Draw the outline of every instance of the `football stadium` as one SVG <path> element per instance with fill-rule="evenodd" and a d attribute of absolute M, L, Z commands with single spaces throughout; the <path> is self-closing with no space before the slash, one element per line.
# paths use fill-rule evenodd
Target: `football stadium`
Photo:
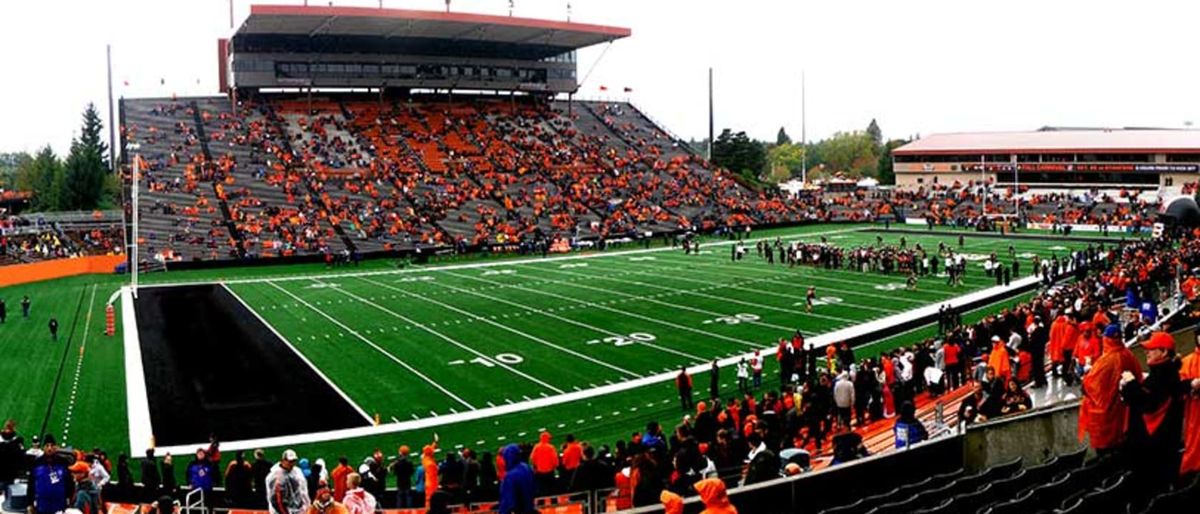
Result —
<path fill-rule="evenodd" d="M 218 89 L 210 95 L 114 96 L 109 62 L 110 118 L 89 107 L 67 158 L 59 162 L 51 150 L 9 159 L 0 196 L 0 377 L 0 511 L 36 514 L 156 514 L 679 513 L 1185 513 L 1200 505 L 1200 357 L 1196 356 L 1200 267 L 1200 133 L 1189 128 L 1044 127 L 1034 131 L 941 133 L 884 142 L 877 129 L 831 136 L 871 142 L 870 156 L 838 161 L 832 144 L 751 141 L 752 151 L 713 129 L 711 68 L 707 141 L 686 141 L 628 98 L 587 97 L 580 53 L 643 37 L 629 28 L 576 21 L 474 12 L 447 1 L 445 11 L 383 6 L 251 5 L 216 45 Z M 740 160 L 746 150 L 764 156 L 748 173 Z"/>

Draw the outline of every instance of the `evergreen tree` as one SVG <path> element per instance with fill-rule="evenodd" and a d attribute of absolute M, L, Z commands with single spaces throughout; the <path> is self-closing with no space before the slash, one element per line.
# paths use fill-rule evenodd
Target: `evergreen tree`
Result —
<path fill-rule="evenodd" d="M 883 145 L 883 137 L 882 132 L 875 119 L 872 119 L 866 130 L 867 135 L 869 135 L 877 148 Z"/>
<path fill-rule="evenodd" d="M 781 126 L 777 134 L 776 145 L 787 145 L 792 143 L 792 140 L 783 127 Z"/>
<path fill-rule="evenodd" d="M 93 105 L 89 104 L 83 115 L 83 124 L 80 137 L 72 141 L 71 150 L 65 164 L 65 180 L 62 185 L 59 209 L 65 210 L 88 210 L 95 209 L 101 205 L 101 198 L 108 169 L 108 163 L 106 159 L 107 147 L 101 139 L 102 126 L 98 113 Z"/>

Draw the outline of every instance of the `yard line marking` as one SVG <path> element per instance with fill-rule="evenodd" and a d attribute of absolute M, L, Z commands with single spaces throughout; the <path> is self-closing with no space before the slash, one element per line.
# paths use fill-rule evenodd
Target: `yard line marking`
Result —
<path fill-rule="evenodd" d="M 623 335 L 615 332 L 550 313 L 555 309 L 542 310 L 498 297 L 457 287 L 443 282 L 437 285 L 453 290 L 463 292 L 519 308 L 554 319 L 611 336 L 619 336 Z M 691 359 L 695 361 L 705 361 L 705 359 L 695 355 L 654 344 L 646 342 L 637 341 L 636 343 L 644 346 Z M 480 279 L 452 273 L 446 273 L 452 276 L 494 283 L 490 280 Z"/>
<path fill-rule="evenodd" d="M 808 317 L 822 318 L 847 323 L 855 323 L 859 321 L 836 316 L 785 308 L 728 298 L 706 295 L 706 297 L 721 298 L 727 302 L 747 305 L 753 307 L 801 315 Z M 760 291 L 740 287 L 733 284 L 720 284 L 702 288 L 703 290 L 734 289 L 755 293 L 760 293 Z M 709 281 L 699 280 L 670 274 L 669 279 L 702 284 L 713 284 Z M 666 286 L 661 286 L 638 281 L 624 281 L 603 277 L 599 277 L 606 280 L 617 281 L 625 283 L 654 286 L 674 290 Z M 661 275 L 648 272 L 634 272 L 643 275 L 648 275 L 654 277 L 660 277 Z M 887 311 L 890 313 L 895 311 Z"/>
<path fill-rule="evenodd" d="M 654 318 L 635 313 L 609 307 L 592 301 L 582 300 L 553 293 L 525 287 L 520 284 L 506 284 L 507 287 L 544 295 L 587 306 L 601 309 L 629 317 L 640 319 L 654 323 L 719 339 L 759 349 L 761 345 L 747 341 L 681 325 L 675 323 Z M 453 273 L 447 273 L 453 276 L 466 278 L 467 276 Z M 792 328 L 787 330 L 791 332 Z"/>
<path fill-rule="evenodd" d="M 472 405 L 443 387 L 416 369 L 356 331 L 324 312 L 318 309 L 296 295 L 276 284 L 268 281 L 267 284 L 277 289 L 356 337 L 404 368 L 424 380 L 432 386 L 469 409 L 476 409 Z"/>
<path fill-rule="evenodd" d="M 629 281 L 602 276 L 591 277 L 592 278 L 669 290 L 724 302 L 744 304 L 750 306 L 796 314 L 806 314 L 800 311 L 778 308 L 730 299 L 691 290 L 681 289 L 677 290 L 669 287 L 635 281 Z M 698 308 L 685 305 L 666 302 L 652 298 L 646 298 L 647 301 L 675 308 L 713 316 L 722 317 L 732 315 Z M 588 285 L 576 284 L 576 287 L 631 297 L 636 295 L 619 291 Z M 748 321 L 745 323 L 782 330 L 791 333 L 796 327 L 789 327 L 761 321 Z M 809 312 L 808 316 L 829 318 L 834 320 L 853 323 L 858 321 L 828 316 L 813 315 Z M 570 274 L 571 272 L 550 269 L 543 270 L 551 273 Z"/>
<path fill-rule="evenodd" d="M 420 323 L 383 306 L 347 291 L 343 288 L 337 288 L 336 291 L 362 303 L 369 305 L 392 316 L 411 324 L 431 334 L 476 356 L 490 361 L 498 366 L 539 385 L 563 394 L 565 391 L 514 368 L 505 363 L 490 357 L 470 347 L 431 328 L 427 325 Z M 320 283 L 319 279 L 312 280 Z"/>
<path fill-rule="evenodd" d="M 297 356 L 351 406 L 370 424 L 374 424 L 374 419 L 354 401 L 321 370 L 301 352 L 271 324 L 237 294 L 227 285 L 222 282 L 221 287 L 232 297 L 247 310 L 252 313 L 259 322 L 270 330 L 280 342 Z"/>
<path fill-rule="evenodd" d="M 488 319 L 468 311 L 419 295 L 398 289 L 383 283 L 364 278 L 360 278 L 359 280 L 381 287 L 395 290 L 407 296 L 427 301 L 494 326 L 579 358 L 608 368 L 629 376 L 636 376 L 636 374 L 625 369 L 556 344 L 549 341 L 525 332 Z"/>
<path fill-rule="evenodd" d="M 771 273 L 766 275 L 733 275 L 749 280 L 741 284 L 730 284 L 723 287 L 772 296 L 800 300 L 806 300 L 803 296 L 758 289 L 751 289 L 741 286 L 746 284 L 773 283 L 795 287 L 799 285 L 765 277 L 777 276 L 782 274 Z M 854 295 L 892 301 L 897 298 L 858 292 L 851 290 L 830 288 L 821 286 L 822 291 L 829 291 L 849 296 Z M 877 311 L 889 314 L 899 312 L 899 310 L 887 309 L 842 301 L 839 305 L 851 306 L 857 308 Z M 722 273 L 730 273 L 732 266 L 694 262 L 693 265 L 719 268 Z M 662 271 L 687 271 L 686 267 L 667 267 L 655 266 L 650 268 Z M 917 302 L 922 304 L 928 303 L 920 300 L 902 299 L 908 301 Z M 650 272 L 637 272 L 643 275 L 654 275 Z"/>

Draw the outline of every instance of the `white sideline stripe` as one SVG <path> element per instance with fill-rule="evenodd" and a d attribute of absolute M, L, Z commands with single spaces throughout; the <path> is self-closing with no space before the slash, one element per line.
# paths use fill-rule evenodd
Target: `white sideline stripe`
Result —
<path fill-rule="evenodd" d="M 472 405 L 443 387 L 418 370 L 397 357 L 369 339 L 294 294 L 278 285 L 268 281 L 266 283 L 284 293 L 359 339 L 414 374 L 459 403 L 470 409 L 475 409 Z"/>
<path fill-rule="evenodd" d="M 637 376 L 636 374 L 627 370 L 614 365 L 561 346 L 523 331 L 495 322 L 484 317 L 421 295 L 417 295 L 383 283 L 364 278 L 358 279 L 380 287 L 399 292 L 407 296 L 427 301 L 459 313 L 542 344 L 560 351 L 629 376 Z"/>
<path fill-rule="evenodd" d="M 657 289 L 693 295 L 723 302 L 734 303 L 771 310 L 776 310 L 792 314 L 806 314 L 800 311 L 784 309 L 731 299 L 685 289 L 677 289 L 643 282 L 622 280 L 603 276 L 595 277 L 557 270 L 542 270 L 538 271 L 546 271 L 594 279 L 600 279 L 632 285 L 657 288 Z M 694 307 L 666 302 L 648 297 L 643 300 L 675 308 L 712 316 L 723 317 L 731 315 Z M 625 296 L 637 296 L 629 293 L 576 283 L 571 283 L 575 287 L 587 289 Z M 793 332 L 794 328 L 761 321 L 748 321 L 744 323 Z M 827 318 L 837 321 L 852 323 L 856 320 L 808 314 L 815 317 Z M 552 281 L 558 283 L 565 283 L 561 281 Z"/>
<path fill-rule="evenodd" d="M 615 332 L 567 318 L 551 313 L 551 312 L 475 291 L 460 288 L 441 282 L 436 285 L 456 291 L 482 297 L 494 301 L 507 304 L 527 311 L 571 324 L 583 328 L 611 336 L 624 336 Z M 703 363 L 706 359 L 691 354 L 655 344 L 637 340 L 637 344 L 668 353 L 691 359 Z M 498 284 L 500 283 L 463 275 L 452 275 L 458 277 L 481 281 L 487 283 Z"/>
<path fill-rule="evenodd" d="M 85 352 L 87 342 L 90 332 L 90 323 L 93 316 L 95 296 L 98 284 L 93 284 L 88 310 L 86 317 L 84 331 L 80 347 L 80 352 L 78 357 L 72 385 L 71 393 L 64 419 L 65 425 L 61 435 L 64 442 L 68 440 L 69 429 L 73 415 L 73 410 L 76 403 L 76 398 Z"/>
<path fill-rule="evenodd" d="M 678 324 L 610 307 L 597 302 L 577 299 L 549 292 L 528 288 L 518 284 L 510 284 L 507 286 L 526 291 L 546 295 L 575 303 L 616 313 L 628 317 L 632 317 L 682 330 L 704 335 L 710 337 L 732 342 L 751 347 L 757 348 L 759 344 Z M 453 276 L 463 278 L 474 278 L 452 273 L 447 273 Z M 549 282 L 563 284 L 563 281 L 550 280 Z M 649 298 L 633 296 L 634 298 L 650 300 Z M 571 284 L 580 287 L 586 287 L 576 284 Z M 790 333 L 792 329 L 785 329 Z"/>
<path fill-rule="evenodd" d="M 478 351 L 473 348 L 430 328 L 426 325 L 406 317 L 381 305 L 349 292 L 340 287 L 333 289 L 360 302 L 371 306 L 407 323 L 423 330 L 476 356 L 492 362 L 499 367 L 541 386 L 561 394 L 565 392 L 550 384 L 490 357 Z M 312 280 L 317 283 L 324 283 L 317 279 Z"/>
<path fill-rule="evenodd" d="M 228 450 L 250 450 L 260 448 L 274 448 L 353 438 L 383 435 L 442 426 L 532 410 L 596 397 L 673 380 L 678 371 L 672 370 L 642 378 L 570 393 L 501 405 L 472 411 L 382 425 L 240 441 L 222 442 L 222 447 Z M 1039 281 L 1039 277 L 1027 277 L 1014 282 L 1009 286 L 997 286 L 974 292 L 951 300 L 914 309 L 862 324 L 837 330 L 809 338 L 814 348 L 820 348 L 854 336 L 878 330 L 937 312 L 942 305 L 950 304 L 955 307 L 981 300 L 989 300 L 1006 292 Z M 176 454 L 185 454 L 206 443 L 199 441 L 195 443 L 159 449 Z M 753 354 L 747 353 L 719 360 L 717 365 L 724 367 L 736 364 L 741 358 Z M 688 373 L 707 372 L 712 364 L 705 363 L 689 367 Z M 764 352 L 774 351 L 775 346 L 758 348 Z"/>
<path fill-rule="evenodd" d="M 659 247 L 659 248 L 606 251 L 592 251 L 588 253 L 542 258 L 511 259 L 485 262 L 464 263 L 394 270 L 298 275 L 283 275 L 276 277 L 266 277 L 220 280 L 202 279 L 193 281 L 169 282 L 158 284 L 140 284 L 139 289 L 189 286 L 221 282 L 231 284 L 277 282 L 309 280 L 328 280 L 357 277 L 381 276 L 442 271 L 450 270 L 513 266 L 528 264 L 581 260 L 680 250 L 675 247 Z M 871 227 L 858 227 L 819 232 L 795 234 L 786 237 L 808 237 L 864 231 Z M 703 247 L 726 246 L 738 241 L 717 241 L 703 244 Z M 783 235 L 744 240 L 744 244 L 760 241 L 771 241 Z"/>
<path fill-rule="evenodd" d="M 230 288 L 222 282 L 221 286 L 246 309 L 254 315 L 256 319 L 271 331 L 280 341 L 306 364 L 340 396 L 350 405 L 370 424 L 374 422 L 373 418 L 366 412 L 316 366 L 270 323 L 265 319 Z"/>
<path fill-rule="evenodd" d="M 123 348 L 126 379 L 126 394 L 130 444 L 131 450 L 151 448 L 155 446 L 148 401 L 148 397 L 140 345 L 140 339 L 131 290 L 128 286 L 122 286 L 120 292 L 122 315 Z"/>

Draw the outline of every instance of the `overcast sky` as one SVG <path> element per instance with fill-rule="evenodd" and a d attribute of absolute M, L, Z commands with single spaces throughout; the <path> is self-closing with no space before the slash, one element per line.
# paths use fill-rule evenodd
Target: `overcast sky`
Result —
<path fill-rule="evenodd" d="M 706 72 L 715 68 L 717 131 L 726 126 L 771 141 L 781 125 L 797 140 L 801 134 L 800 70 L 807 71 L 808 138 L 819 139 L 836 131 L 862 129 L 875 117 L 887 138 L 939 132 L 1030 129 L 1045 125 L 1182 127 L 1186 121 L 1200 121 L 1200 68 L 1197 64 L 1199 6 L 1198 2 L 1037 0 L 906 1 L 804 0 L 570 0 L 572 20 L 631 27 L 631 38 L 579 52 L 579 77 L 590 73 L 580 90 L 585 97 L 600 96 L 599 85 L 607 85 L 610 92 L 632 87 L 631 101 L 684 138 L 706 136 Z M 48 143 L 63 153 L 78 130 L 81 110 L 94 101 L 106 118 L 105 45 L 112 43 L 116 96 L 212 95 L 217 89 L 216 38 L 230 35 L 227 0 L 40 0 L 0 2 L 0 62 L 4 71 L 0 89 L 0 151 L 34 150 Z M 567 0 L 516 0 L 516 16 L 566 19 Z M 506 15 L 508 0 L 454 0 L 451 10 Z M 384 0 L 384 7 L 442 10 L 443 0 Z M 248 15 L 250 1 L 235 0 L 236 24 Z M 335 5 L 378 6 L 378 0 L 334 0 Z M 300 4 L 301 0 L 258 2 Z"/>

